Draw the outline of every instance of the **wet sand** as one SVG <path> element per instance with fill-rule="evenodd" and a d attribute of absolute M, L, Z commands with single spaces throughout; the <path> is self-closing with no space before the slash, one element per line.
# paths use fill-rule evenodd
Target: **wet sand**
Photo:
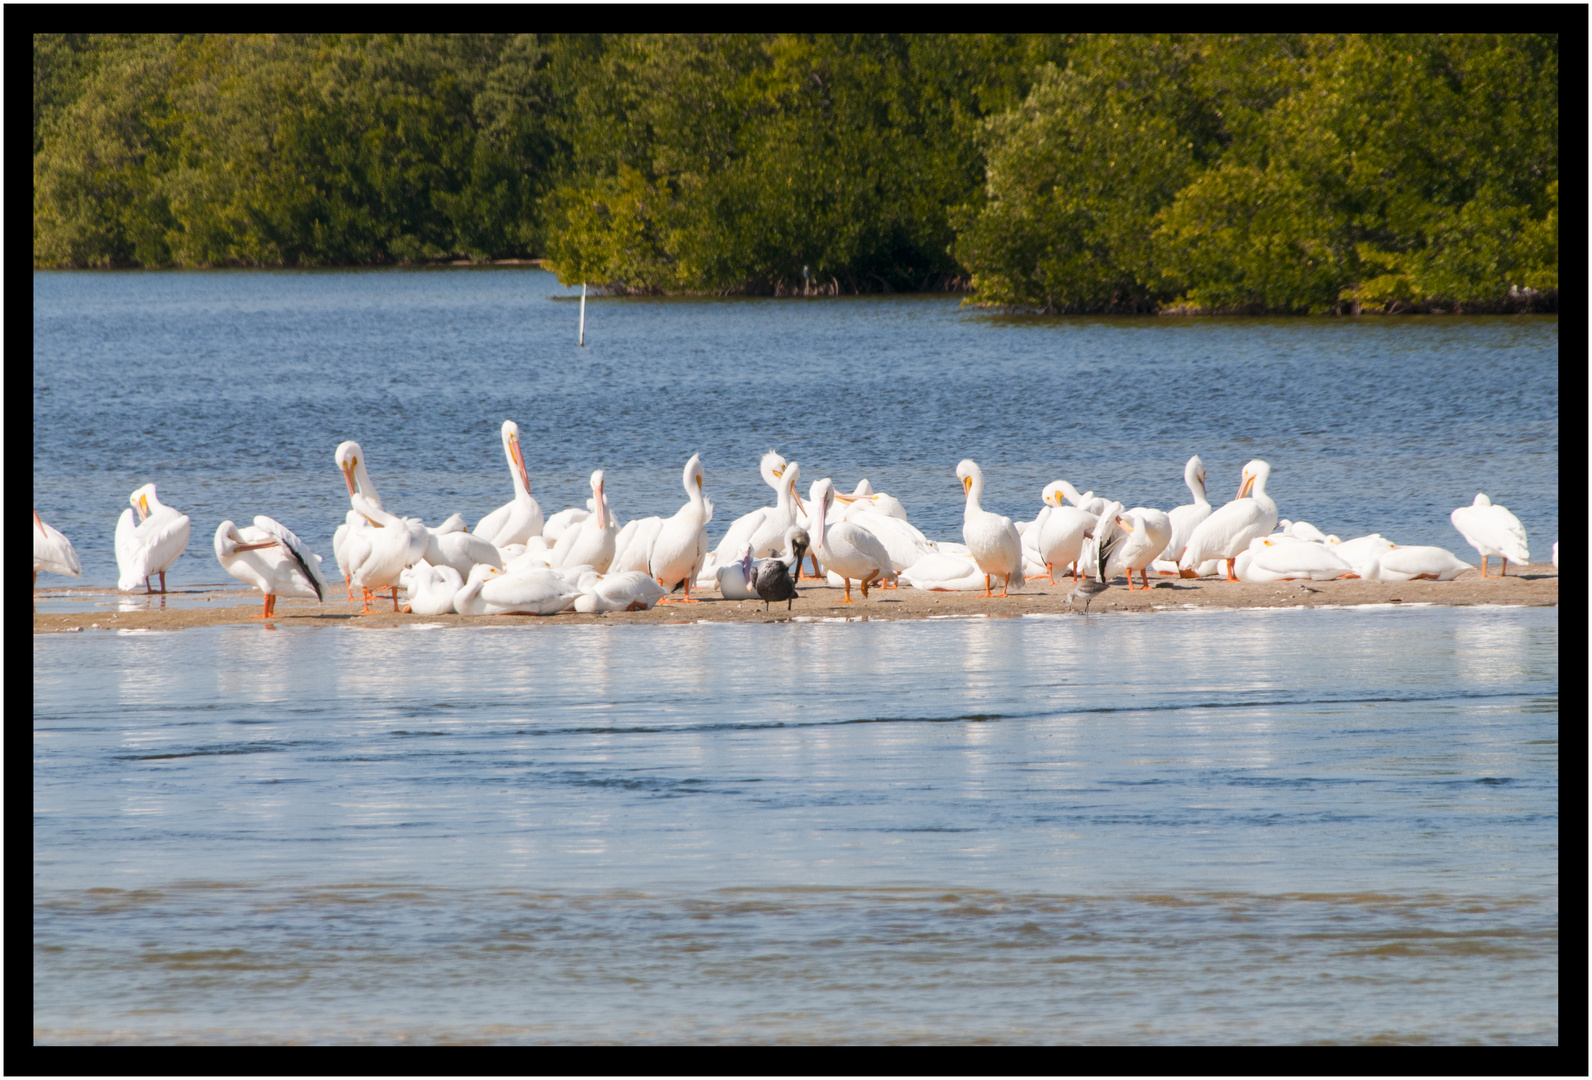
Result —
<path fill-rule="evenodd" d="M 791 609 L 775 604 L 766 614 L 760 601 L 724 600 L 711 590 L 694 603 L 664 603 L 649 611 L 543 616 L 426 616 L 392 612 L 390 599 L 373 602 L 373 614 L 365 615 L 340 591 L 329 594 L 327 602 L 280 598 L 271 626 L 393 626 L 414 623 L 450 625 L 557 625 L 607 623 L 772 622 L 822 619 L 889 620 L 968 616 L 1009 617 L 1036 614 L 1069 614 L 1069 582 L 1052 586 L 1042 579 L 1004 598 L 976 593 L 926 592 L 907 587 L 871 590 L 866 600 L 855 587 L 849 604 L 840 588 L 805 580 Z M 1409 604 L 1555 606 L 1558 602 L 1558 573 L 1549 563 L 1510 568 L 1508 576 L 1482 578 L 1479 569 L 1465 572 L 1452 581 L 1368 582 L 1357 579 L 1257 584 L 1233 583 L 1216 578 L 1191 580 L 1151 575 L 1150 588 L 1130 591 L 1120 578 L 1090 603 L 1089 615 L 1194 608 L 1318 607 L 1394 603 Z M 82 611 L 35 613 L 35 633 L 117 629 L 173 630 L 199 626 L 260 623 L 260 594 L 232 589 L 188 589 L 161 597 L 101 588 L 39 588 L 35 600 L 81 604 Z M 1084 618 L 1081 600 L 1072 613 Z"/>

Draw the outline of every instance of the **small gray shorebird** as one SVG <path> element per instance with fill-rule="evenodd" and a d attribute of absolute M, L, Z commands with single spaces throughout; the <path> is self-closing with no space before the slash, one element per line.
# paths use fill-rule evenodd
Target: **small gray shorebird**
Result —
<path fill-rule="evenodd" d="M 1122 537 L 1119 533 L 1107 539 L 1098 535 L 1094 540 L 1096 551 L 1095 572 L 1093 576 L 1082 577 L 1068 594 L 1069 609 L 1073 608 L 1075 599 L 1084 599 L 1084 614 L 1087 615 L 1089 603 L 1108 588 L 1102 571 Z M 1103 534 L 1103 530 L 1097 528 L 1096 532 Z"/>

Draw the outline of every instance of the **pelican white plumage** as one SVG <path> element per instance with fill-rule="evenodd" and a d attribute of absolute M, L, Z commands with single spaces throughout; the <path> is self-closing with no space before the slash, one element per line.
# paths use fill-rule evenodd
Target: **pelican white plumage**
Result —
<path fill-rule="evenodd" d="M 706 527 L 712 516 L 711 504 L 706 500 L 702 490 L 704 474 L 697 454 L 693 454 L 686 464 L 682 474 L 682 482 L 689 500 L 671 518 L 663 522 L 652 545 L 647 571 L 668 591 L 683 582 L 685 594 L 681 602 L 696 602 L 690 596 L 690 588 L 708 554 Z M 662 603 L 675 602 L 666 597 Z"/>
<path fill-rule="evenodd" d="M 1206 473 L 1201 458 L 1196 454 L 1189 459 L 1185 467 L 1184 479 L 1192 497 L 1192 503 L 1176 507 L 1167 513 L 1171 526 L 1172 534 L 1165 549 L 1157 558 L 1175 563 L 1179 562 L 1193 530 L 1213 513 L 1213 509 L 1205 490 Z"/>
<path fill-rule="evenodd" d="M 364 600 L 363 614 L 370 614 L 369 601 L 373 592 L 391 588 L 394 612 L 399 610 L 397 595 L 399 578 L 405 568 L 424 555 L 428 537 L 423 527 L 418 527 L 418 539 L 411 530 L 409 519 L 401 519 L 377 506 L 364 495 L 357 492 L 350 497 L 355 510 L 368 520 L 373 527 L 369 533 L 369 547 L 360 553 L 364 556 L 351 566 L 351 583 L 361 587 Z M 412 545 L 417 538 L 420 546 L 418 553 L 412 553 Z"/>
<path fill-rule="evenodd" d="M 714 562 L 719 565 L 727 565 L 738 559 L 740 551 L 772 514 L 790 518 L 783 527 L 788 528 L 794 523 L 794 506 L 789 497 L 790 482 L 786 476 L 788 464 L 783 456 L 772 449 L 761 456 L 758 469 L 762 478 L 775 492 L 775 506 L 761 507 L 734 520 L 713 551 Z M 759 554 L 754 545 L 754 557 Z"/>
<path fill-rule="evenodd" d="M 501 437 L 515 492 L 512 500 L 482 518 L 473 531 L 477 535 L 499 546 L 514 543 L 526 543 L 530 536 L 542 534 L 544 524 L 543 513 L 538 502 L 529 492 L 529 483 L 517 424 L 511 420 L 505 420 L 501 428 Z"/>
<path fill-rule="evenodd" d="M 1262 537 L 1253 539 L 1247 549 L 1236 557 L 1233 568 L 1236 576 L 1242 582 L 1267 582 L 1298 579 L 1327 580 L 1353 575 L 1355 567 L 1326 545 L 1290 537 L 1286 538 Z"/>
<path fill-rule="evenodd" d="M 633 519 L 621 528 L 616 538 L 614 558 L 610 566 L 610 573 L 628 572 L 634 570 L 647 572 L 650 565 L 652 548 L 663 525 L 663 518 L 655 515 L 639 519 Z"/>
<path fill-rule="evenodd" d="M 332 542 L 334 557 L 340 573 L 344 576 L 348 602 L 353 601 L 351 573 L 353 565 L 367 557 L 372 543 L 370 532 L 374 527 L 367 518 L 351 508 L 345 517 L 345 522 L 335 530 Z M 382 506 L 381 498 L 368 472 L 364 453 L 358 441 L 345 440 L 334 450 L 334 460 L 345 480 L 348 495 L 361 494 L 378 508 Z"/>
<path fill-rule="evenodd" d="M 1473 565 L 1463 561 L 1446 549 L 1434 546 L 1396 546 L 1373 557 L 1369 563 L 1360 568 L 1360 576 L 1366 580 L 1403 581 L 1418 579 L 1449 581 L 1466 570 L 1474 569 Z"/>
<path fill-rule="evenodd" d="M 424 560 L 434 567 L 450 567 L 458 574 L 462 582 L 475 564 L 484 563 L 500 569 L 504 568 L 503 555 L 495 545 L 467 531 L 461 514 L 453 514 L 439 527 L 426 529 L 426 546 Z"/>
<path fill-rule="evenodd" d="M 1136 507 L 1125 511 L 1117 517 L 1116 523 L 1127 535 L 1113 549 L 1109 563 L 1102 569 L 1104 578 L 1109 580 L 1119 573 L 1126 573 L 1130 590 L 1134 589 L 1132 574 L 1138 570 L 1144 588 L 1148 588 L 1146 568 L 1160 553 L 1170 541 L 1172 530 L 1168 514 L 1152 508 Z"/>
<path fill-rule="evenodd" d="M 551 615 L 570 608 L 581 594 L 579 590 L 554 571 L 546 568 L 531 570 L 519 575 L 509 575 L 484 564 L 479 564 L 471 570 L 470 580 L 454 595 L 454 610 L 462 615 L 526 614 Z"/>
<path fill-rule="evenodd" d="M 1064 505 L 1065 492 L 1057 485 L 1065 481 L 1051 483 L 1043 489 L 1042 498 L 1050 510 L 1038 524 L 1035 546 L 1041 562 L 1045 565 L 1050 584 L 1054 585 L 1054 567 L 1072 565 L 1074 580 L 1079 577 L 1079 564 L 1083 551 L 1085 540 L 1090 534 L 1097 518 L 1078 507 Z"/>
<path fill-rule="evenodd" d="M 559 566 L 589 564 L 600 575 L 608 572 L 614 559 L 618 527 L 608 510 L 604 490 L 604 471 L 596 470 L 589 477 L 596 511 L 562 535 L 554 548 L 554 564 Z"/>
<path fill-rule="evenodd" d="M 1508 560 L 1513 559 L 1520 564 L 1529 564 L 1530 556 L 1526 532 L 1519 519 L 1503 506 L 1495 505 L 1485 493 L 1478 493 L 1471 506 L 1457 508 L 1451 514 L 1451 522 L 1464 538 L 1482 557 L 1482 576 L 1487 577 L 1488 559 L 1493 556 L 1501 557 L 1500 577 L 1506 574 Z"/>
<path fill-rule="evenodd" d="M 970 459 L 965 459 L 957 465 L 956 474 L 963 486 L 966 497 L 963 528 L 964 540 L 975 561 L 986 576 L 985 596 L 991 596 L 991 577 L 1003 577 L 1003 598 L 1012 586 L 1021 589 L 1024 585 L 1021 539 L 1010 519 L 982 509 L 981 504 L 984 482 L 981 469 Z"/>
<path fill-rule="evenodd" d="M 436 615 L 453 613 L 453 598 L 464 585 L 464 578 L 452 565 L 434 565 L 424 559 L 402 573 L 400 580 L 409 593 L 409 599 L 403 610 L 422 615 Z"/>
<path fill-rule="evenodd" d="M 584 522 L 593 513 L 592 500 L 588 499 L 588 506 L 584 508 L 571 507 L 560 511 L 546 518 L 541 534 L 544 540 L 551 547 L 555 547 L 564 534 Z"/>
<path fill-rule="evenodd" d="M 579 583 L 581 593 L 574 602 L 574 610 L 583 613 L 618 611 L 649 610 L 665 595 L 664 589 L 644 571 L 631 571 L 601 575 L 593 571 L 583 575 Z"/>
<path fill-rule="evenodd" d="M 934 544 L 919 530 L 904 519 L 878 511 L 865 510 L 861 512 L 849 512 L 843 521 L 863 528 L 878 539 L 889 555 L 891 575 L 896 575 L 914 565 L 925 556 L 935 553 Z M 864 506 L 872 504 L 865 501 L 852 504 L 855 506 Z"/>
<path fill-rule="evenodd" d="M 901 579 L 920 591 L 976 591 L 989 586 L 989 582 L 971 555 L 966 555 L 938 551 L 927 555 L 901 574 Z"/>
<path fill-rule="evenodd" d="M 723 598 L 741 600 L 759 598 L 753 587 L 754 563 L 751 543 L 746 543 L 742 548 L 739 558 L 717 568 L 714 574 L 714 582 Z"/>
<path fill-rule="evenodd" d="M 1195 528 L 1188 541 L 1179 563 L 1183 576 L 1196 576 L 1195 569 L 1209 559 L 1227 559 L 1227 581 L 1237 581 L 1231 562 L 1256 538 L 1269 535 L 1277 521 L 1277 507 L 1264 489 L 1271 470 L 1269 463 L 1254 458 L 1243 467 L 1241 486 L 1235 499 L 1215 511 Z"/>
<path fill-rule="evenodd" d="M 132 591 L 141 580 L 148 594 L 152 591 L 149 578 L 159 575 L 162 593 L 166 592 L 165 573 L 188 546 L 190 535 L 190 520 L 188 516 L 160 502 L 157 496 L 155 483 L 148 483 L 133 491 L 129 497 L 132 506 L 122 512 L 116 529 L 115 548 L 119 571 L 118 589 Z M 135 510 L 139 521 L 134 523 Z"/>
<path fill-rule="evenodd" d="M 893 564 L 888 550 L 878 537 L 861 526 L 844 520 L 829 521 L 829 512 L 834 504 L 835 494 L 831 479 L 824 478 L 814 482 L 809 494 L 808 507 L 811 525 L 808 529 L 812 544 L 810 552 L 815 553 L 825 569 L 841 578 L 845 589 L 844 602 L 851 603 L 850 582 L 857 579 L 865 599 L 870 585 L 888 576 L 894 576 Z"/>
<path fill-rule="evenodd" d="M 1053 489 L 1059 492 L 1066 500 L 1085 512 L 1097 516 L 1103 510 L 1110 500 L 1097 496 L 1091 491 L 1080 494 L 1072 484 L 1065 480 L 1057 480 L 1046 486 L 1048 490 Z"/>
<path fill-rule="evenodd" d="M 41 570 L 66 576 L 81 577 L 80 561 L 71 542 L 57 530 L 42 521 L 35 508 L 33 512 L 33 585 L 36 590 L 37 573 Z"/>
<path fill-rule="evenodd" d="M 319 568 L 320 557 L 311 552 L 291 531 L 270 517 L 257 515 L 252 526 L 240 528 L 228 519 L 218 526 L 214 539 L 214 548 L 218 561 L 230 575 L 261 590 L 264 597 L 264 612 L 255 618 L 268 619 L 273 616 L 277 597 L 283 596 L 324 599 L 325 583 Z"/>

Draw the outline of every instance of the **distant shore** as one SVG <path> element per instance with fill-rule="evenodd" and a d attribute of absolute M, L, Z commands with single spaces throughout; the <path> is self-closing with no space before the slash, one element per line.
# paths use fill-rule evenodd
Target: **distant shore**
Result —
<path fill-rule="evenodd" d="M 1068 615 L 1070 582 L 1053 586 L 1041 579 L 1005 598 L 965 592 L 925 592 L 908 587 L 871 590 L 866 600 L 855 587 L 848 605 L 842 589 L 805 580 L 791 609 L 775 604 L 765 613 L 761 602 L 724 600 L 714 591 L 699 593 L 700 602 L 663 604 L 649 611 L 543 616 L 427 616 L 392 612 L 390 600 L 372 602 L 373 614 L 362 615 L 339 582 L 323 603 L 285 598 L 279 601 L 271 626 L 394 626 L 419 623 L 476 626 L 514 625 L 675 624 L 698 622 L 772 622 L 836 618 L 893 621 L 951 617 Z M 1235 583 L 1213 578 L 1193 580 L 1151 576 L 1151 589 L 1129 591 L 1125 584 L 1114 584 L 1090 604 L 1089 615 L 1188 609 L 1309 608 L 1386 604 L 1557 606 L 1559 573 L 1549 563 L 1510 568 L 1508 576 L 1482 578 L 1478 570 L 1465 572 L 1452 581 L 1369 582 L 1356 579 L 1305 582 Z M 36 599 L 81 601 L 84 611 L 35 613 L 35 634 L 97 630 L 170 630 L 229 624 L 259 624 L 260 595 L 233 590 L 188 589 L 160 597 L 105 588 L 39 588 Z M 1077 617 L 1084 618 L 1081 600 L 1076 605 Z"/>

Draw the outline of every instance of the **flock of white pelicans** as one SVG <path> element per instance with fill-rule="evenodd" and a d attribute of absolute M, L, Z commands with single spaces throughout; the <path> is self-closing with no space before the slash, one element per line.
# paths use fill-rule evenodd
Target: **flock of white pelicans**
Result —
<path fill-rule="evenodd" d="M 1377 533 L 1343 541 L 1302 521 L 1281 520 L 1266 487 L 1272 467 L 1258 458 L 1244 465 L 1236 498 L 1217 508 L 1206 498 L 1204 465 L 1195 455 L 1183 471 L 1193 501 L 1168 511 L 1123 505 L 1057 479 L 1042 490 L 1042 506 L 1032 521 L 1017 522 L 981 508 L 984 479 L 978 464 L 965 459 L 955 468 L 966 498 L 961 543 L 931 540 L 911 524 L 900 501 L 863 481 L 850 494 L 838 493 L 828 477 L 812 483 L 805 502 L 798 492 L 800 466 L 771 451 L 761 457 L 761 473 L 776 501 L 737 519 L 711 550 L 706 529 L 713 516 L 698 455 L 686 462 L 682 479 L 688 500 L 675 515 L 620 522 L 608 504 L 602 470 L 592 473 L 588 504 L 546 517 L 532 494 L 516 423 L 505 420 L 501 434 L 515 496 L 468 530 L 458 513 L 434 529 L 384 510 L 359 443 L 346 440 L 333 454 L 347 487 L 351 507 L 332 541 L 351 604 L 358 588 L 368 614 L 372 595 L 389 590 L 394 608 L 430 615 L 542 614 L 643 610 L 658 603 L 693 602 L 692 590 L 714 589 L 725 599 L 790 602 L 807 557 L 812 576 L 867 597 L 870 587 L 991 592 L 998 580 L 1002 597 L 1033 579 L 1071 573 L 1069 600 L 1089 601 L 1117 577 L 1149 589 L 1148 571 L 1191 578 L 1221 574 L 1229 581 L 1270 582 L 1290 579 L 1447 580 L 1473 567 L 1442 547 L 1398 545 Z M 220 566 L 264 595 L 263 619 L 272 617 L 277 596 L 326 599 L 320 560 L 289 529 L 263 514 L 245 528 L 224 520 L 213 535 Z M 159 502 L 153 483 L 134 490 L 114 532 L 121 590 L 151 590 L 189 543 L 189 517 Z M 1529 563 L 1527 534 L 1515 515 L 1478 493 L 1473 504 L 1452 511 L 1453 526 L 1481 556 L 1484 577 L 1491 557 Z M 80 562 L 67 539 L 34 514 L 34 570 L 80 576 Z"/>

